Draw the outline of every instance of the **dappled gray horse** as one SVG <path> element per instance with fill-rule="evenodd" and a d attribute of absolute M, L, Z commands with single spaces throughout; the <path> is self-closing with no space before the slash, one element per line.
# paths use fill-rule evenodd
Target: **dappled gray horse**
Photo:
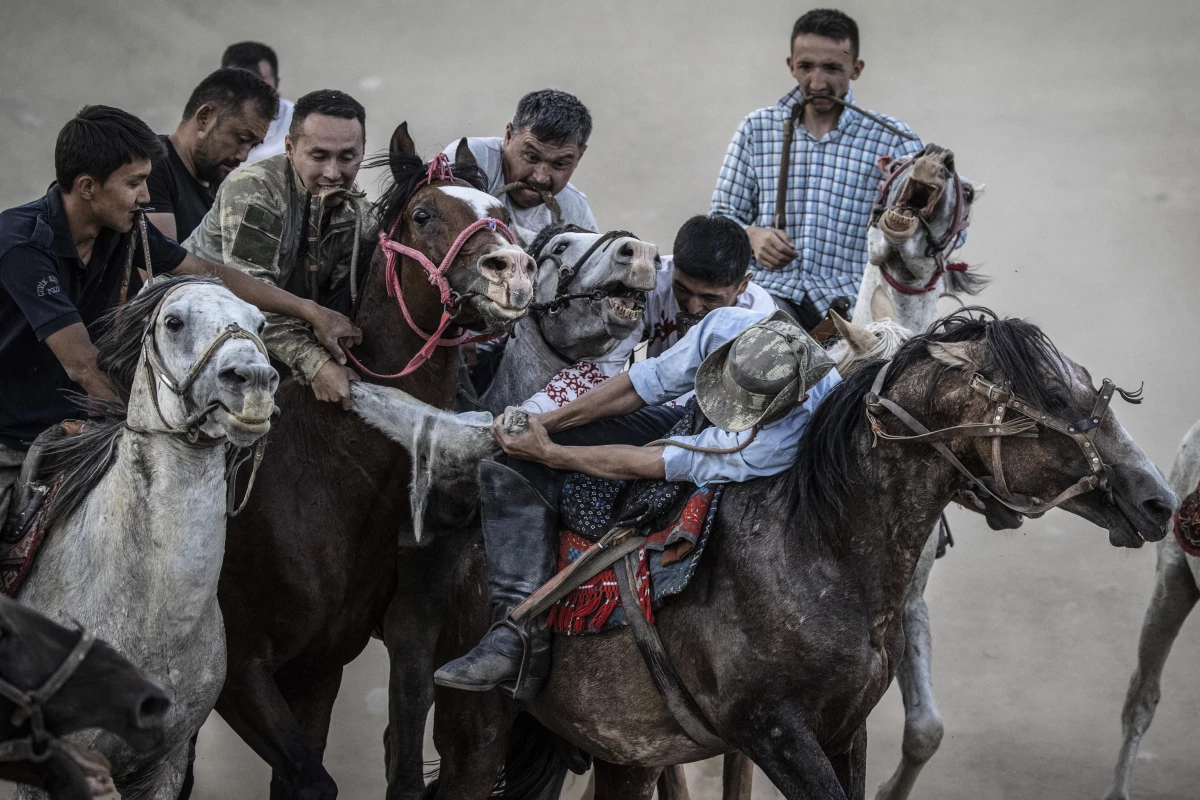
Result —
<path fill-rule="evenodd" d="M 1149 727 L 1161 695 L 1161 675 L 1172 645 L 1185 620 L 1200 597 L 1200 557 L 1187 554 L 1175 536 L 1168 535 L 1158 546 L 1155 590 L 1145 616 L 1138 648 L 1138 665 L 1131 679 L 1122 714 L 1123 743 L 1118 758 L 1113 782 L 1105 796 L 1106 800 L 1129 800 L 1131 775 L 1142 736 Z M 1182 497 L 1195 492 L 1200 481 L 1200 421 L 1187 432 L 1180 445 L 1168 481 L 1174 491 Z"/>
<path fill-rule="evenodd" d="M 217 589 L 225 545 L 229 448 L 251 448 L 269 429 L 278 377 L 257 334 L 266 323 L 263 315 L 212 279 L 176 278 L 154 284 L 109 316 L 110 329 L 98 342 L 98 363 L 125 402 L 110 409 L 111 416 L 55 447 L 56 476 L 62 485 L 45 510 L 48 536 L 17 598 L 60 622 L 77 621 L 164 685 L 171 696 L 164 742 L 141 754 L 110 733 L 90 733 L 79 740 L 108 758 L 121 797 L 172 800 L 178 796 L 188 762 L 189 745 L 215 704 L 226 673 L 226 645 Z"/>

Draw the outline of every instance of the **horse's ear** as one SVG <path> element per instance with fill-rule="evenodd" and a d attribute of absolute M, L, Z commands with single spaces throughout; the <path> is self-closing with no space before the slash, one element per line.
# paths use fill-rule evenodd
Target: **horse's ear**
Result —
<path fill-rule="evenodd" d="M 455 154 L 455 164 L 462 166 L 478 166 L 475 158 L 469 146 L 467 137 L 463 137 L 458 143 Z"/>
<path fill-rule="evenodd" d="M 403 153 L 411 155 L 416 155 L 416 147 L 414 142 L 407 129 L 407 122 L 403 121 L 395 130 L 391 138 L 389 148 L 389 153 Z"/>
<path fill-rule="evenodd" d="M 867 329 L 843 318 L 840 314 L 833 311 L 830 315 L 838 333 L 856 355 L 861 356 L 867 353 L 877 345 L 877 341 L 874 335 Z"/>
<path fill-rule="evenodd" d="M 944 343 L 931 343 L 927 345 L 928 352 L 936 360 L 951 367 L 970 372 L 979 372 L 982 360 L 979 356 L 973 343 L 965 342 L 948 342 Z"/>
<path fill-rule="evenodd" d="M 882 284 L 877 286 L 872 296 L 870 303 L 870 307 L 872 319 L 876 321 L 883 321 L 889 319 L 898 322 L 899 318 L 898 312 L 890 295 Z"/>
<path fill-rule="evenodd" d="M 892 156 L 880 156 L 877 160 L 878 167 L 884 176 L 886 177 L 890 175 L 890 167 L 894 160 Z"/>

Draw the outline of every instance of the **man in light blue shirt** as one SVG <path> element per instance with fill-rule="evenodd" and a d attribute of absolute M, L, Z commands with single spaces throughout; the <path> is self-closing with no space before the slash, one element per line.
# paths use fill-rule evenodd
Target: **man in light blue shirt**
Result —
<path fill-rule="evenodd" d="M 480 464 L 481 514 L 489 567 L 494 626 L 472 652 L 444 666 L 434 677 L 440 685 L 472 691 L 499 688 L 520 701 L 533 698 L 549 674 L 549 633 L 540 619 L 530 631 L 509 619 L 511 611 L 553 575 L 557 566 L 558 496 L 564 473 L 577 472 L 611 480 L 662 479 L 707 484 L 735 482 L 778 474 L 793 464 L 801 437 L 816 407 L 840 380 L 829 356 L 784 311 L 771 314 L 733 307 L 712 310 L 675 345 L 656 358 L 649 358 L 557 410 L 530 416 L 526 431 L 514 435 L 506 431 L 501 417 L 491 431 L 507 455 Z M 675 436 L 651 447 L 685 415 L 685 409 L 661 405 L 695 389 L 698 405 L 712 425 L 691 436 Z"/>

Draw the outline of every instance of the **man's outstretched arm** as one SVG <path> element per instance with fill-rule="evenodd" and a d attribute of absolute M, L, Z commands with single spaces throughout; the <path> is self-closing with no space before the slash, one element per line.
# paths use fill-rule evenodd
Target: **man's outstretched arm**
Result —
<path fill-rule="evenodd" d="M 530 417 L 527 430 L 513 436 L 504 431 L 501 419 L 493 426 L 493 436 L 508 455 L 525 460 L 544 464 L 556 470 L 579 472 L 600 478 L 614 480 L 652 478 L 662 479 L 666 476 L 663 458 L 664 446 L 640 447 L 625 445 L 585 446 L 563 446 L 552 443 L 541 421 L 546 415 Z"/>
<path fill-rule="evenodd" d="M 646 403 L 638 394 L 627 372 L 608 379 L 592 390 L 559 408 L 537 416 L 541 426 L 551 433 L 569 429 L 598 420 L 607 419 L 632 413 L 644 407 Z M 501 426 L 501 418 L 493 426 L 493 433 Z"/>

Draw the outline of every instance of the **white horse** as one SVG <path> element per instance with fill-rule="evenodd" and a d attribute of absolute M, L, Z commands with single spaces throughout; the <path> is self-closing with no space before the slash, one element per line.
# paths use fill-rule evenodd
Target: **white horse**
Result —
<path fill-rule="evenodd" d="M 1158 546 L 1155 590 L 1145 616 L 1138 649 L 1138 665 L 1131 679 L 1122 714 L 1123 743 L 1119 755 L 1112 784 L 1105 796 L 1106 800 L 1129 800 L 1131 776 L 1141 738 L 1150 725 L 1161 694 L 1161 675 L 1172 645 L 1189 613 L 1200 597 L 1200 558 L 1188 555 L 1170 531 Z M 1200 421 L 1187 432 L 1180 445 L 1168 481 L 1172 489 L 1182 498 L 1196 491 L 1200 476 Z"/>
<path fill-rule="evenodd" d="M 140 755 L 111 734 L 91 733 L 83 740 L 110 760 L 114 781 L 124 798 L 177 798 L 188 762 L 190 743 L 214 706 L 226 672 L 224 630 L 216 595 L 224 548 L 228 466 L 236 448 L 250 448 L 269 430 L 278 378 L 257 335 L 266 323 L 263 315 L 212 279 L 178 278 L 154 284 L 109 317 L 109 330 L 98 342 L 98 363 L 128 402 L 109 419 L 55 448 L 55 476 L 63 484 L 46 509 L 47 539 L 19 594 L 20 601 L 60 621 L 75 620 L 165 685 L 172 698 L 163 746 Z M 39 796 L 23 788 L 21 798 Z"/>

